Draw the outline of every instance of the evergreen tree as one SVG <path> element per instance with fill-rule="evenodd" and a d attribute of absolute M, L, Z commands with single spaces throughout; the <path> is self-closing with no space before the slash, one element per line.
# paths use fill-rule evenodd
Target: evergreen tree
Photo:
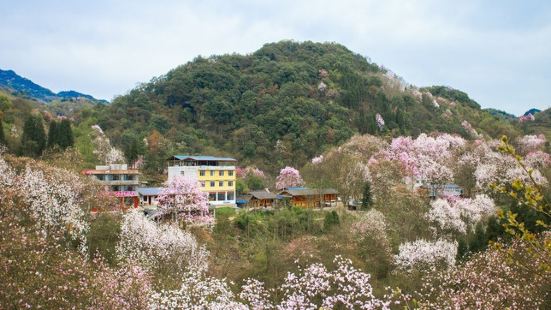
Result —
<path fill-rule="evenodd" d="M 57 126 L 58 128 L 58 138 L 57 142 L 59 146 L 63 149 L 65 149 L 74 145 L 74 138 L 72 130 L 70 121 L 67 119 L 63 119 L 59 125 Z"/>
<path fill-rule="evenodd" d="M 48 133 L 48 144 L 47 142 L 48 148 L 52 148 L 56 145 L 58 145 L 58 134 L 59 136 L 58 127 L 58 123 L 54 120 L 53 119 L 50 123 Z"/>
<path fill-rule="evenodd" d="M 23 128 L 23 133 L 21 139 L 21 145 L 20 154 L 32 157 L 36 157 L 40 156 L 43 152 L 47 142 L 46 135 L 44 130 L 42 117 L 37 115 L 37 116 L 30 115 L 25 122 Z"/>
<path fill-rule="evenodd" d="M 364 185 L 363 192 L 362 203 L 362 207 L 363 209 L 367 209 L 372 203 L 371 186 L 369 181 L 366 181 Z"/>
<path fill-rule="evenodd" d="M 7 144 L 4 133 L 3 127 L 3 123 L 1 119 L 0 120 L 0 145 L 2 145 L 6 146 Z"/>
<path fill-rule="evenodd" d="M 367 125 L 366 124 L 367 131 L 366 129 L 367 133 L 374 135 L 377 131 L 377 125 L 375 119 L 375 115 L 371 113 L 372 114 L 368 114 L 366 119 Z"/>
<path fill-rule="evenodd" d="M 131 136 L 130 141 L 130 142 L 124 145 L 124 147 L 123 151 L 128 164 L 132 165 L 137 159 L 139 155 L 139 147 L 137 138 Z"/>

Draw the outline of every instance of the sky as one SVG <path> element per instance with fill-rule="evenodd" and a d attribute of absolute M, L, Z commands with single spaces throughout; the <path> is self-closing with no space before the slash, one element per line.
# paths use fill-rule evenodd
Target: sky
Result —
<path fill-rule="evenodd" d="M 109 100 L 200 55 L 205 56 L 229 53 L 252 53 L 266 43 L 292 39 L 298 41 L 337 42 L 389 69 L 415 86 L 446 85 L 464 91 L 483 106 L 499 109 L 518 115 L 533 107 L 543 109 L 551 107 L 551 1 L 510 0 L 492 1 L 458 1 L 332 0 L 302 1 L 298 0 L 260 1 L 167 1 L 115 1 L 62 1 L 0 0 L 0 69 L 10 69 L 42 86 L 58 91 L 71 89 Z"/>

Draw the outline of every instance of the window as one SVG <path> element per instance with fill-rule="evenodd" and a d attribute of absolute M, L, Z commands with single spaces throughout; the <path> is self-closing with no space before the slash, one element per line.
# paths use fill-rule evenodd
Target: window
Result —
<path fill-rule="evenodd" d="M 219 176 L 224 176 L 224 170 L 220 170 L 219 172 Z"/>
<path fill-rule="evenodd" d="M 200 184 L 201 187 L 205 187 L 205 181 L 201 181 Z"/>
<path fill-rule="evenodd" d="M 223 181 L 219 181 L 219 186 L 222 187 L 224 186 L 224 182 Z"/>
<path fill-rule="evenodd" d="M 205 170 L 200 170 L 200 176 L 205 176 Z"/>
<path fill-rule="evenodd" d="M 234 192 L 227 192 L 227 200 L 234 200 Z"/>
<path fill-rule="evenodd" d="M 214 170 L 210 170 L 210 176 L 214 176 Z"/>
<path fill-rule="evenodd" d="M 102 175 L 96 175 L 97 179 L 100 180 L 104 180 L 104 176 Z"/>
<path fill-rule="evenodd" d="M 181 176 L 182 175 L 185 175 L 185 172 L 184 171 L 180 171 Z"/>
<path fill-rule="evenodd" d="M 228 186 L 233 186 L 233 181 L 228 181 Z"/>
<path fill-rule="evenodd" d="M 229 176 L 233 176 L 234 171 L 233 170 L 229 170 L 228 173 Z"/>
<path fill-rule="evenodd" d="M 210 187 L 215 187 L 215 181 L 210 181 Z"/>
<path fill-rule="evenodd" d="M 217 195 L 217 201 L 224 201 L 225 199 L 225 192 L 218 192 Z"/>
<path fill-rule="evenodd" d="M 209 193 L 209 195 L 208 200 L 211 201 L 215 201 L 216 199 L 216 193 Z"/>

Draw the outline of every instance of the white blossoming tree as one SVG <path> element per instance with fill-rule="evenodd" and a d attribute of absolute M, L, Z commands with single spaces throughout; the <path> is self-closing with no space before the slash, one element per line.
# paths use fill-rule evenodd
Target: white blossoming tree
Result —
<path fill-rule="evenodd" d="M 116 247 L 117 256 L 119 260 L 124 261 L 134 262 L 147 268 L 154 268 L 164 263 L 170 262 L 176 265 L 179 270 L 188 270 L 205 271 L 208 265 L 208 253 L 206 249 L 198 244 L 194 236 L 190 233 L 182 230 L 175 226 L 164 224 L 158 224 L 148 219 L 142 214 L 136 211 L 125 213 L 121 228 L 120 239 Z"/>

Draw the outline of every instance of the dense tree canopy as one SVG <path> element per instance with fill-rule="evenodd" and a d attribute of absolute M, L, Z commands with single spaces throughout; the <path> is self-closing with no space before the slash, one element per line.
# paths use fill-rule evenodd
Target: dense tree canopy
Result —
<path fill-rule="evenodd" d="M 423 131 L 457 132 L 468 135 L 460 124 L 465 118 L 472 124 L 483 123 L 482 131 L 492 129 L 491 135 L 506 132 L 518 137 L 517 129 L 508 121 L 481 110 L 479 105 L 462 92 L 445 87 L 419 89 L 409 86 L 395 75 L 365 58 L 336 43 L 323 43 L 283 41 L 266 45 L 250 55 L 225 55 L 206 58 L 200 57 L 132 90 L 126 95 L 115 98 L 111 106 L 96 106 L 94 116 L 116 145 L 124 145 L 129 160 L 147 153 L 145 148 L 136 148 L 132 140 L 141 141 L 157 131 L 169 142 L 163 144 L 164 152 L 205 153 L 232 155 L 245 165 L 251 163 L 273 173 L 285 165 L 302 166 L 311 158 L 332 146 L 341 144 L 355 133 L 366 133 L 397 136 L 401 134 L 416 135 Z M 386 122 L 380 131 L 375 120 L 377 113 Z"/>

